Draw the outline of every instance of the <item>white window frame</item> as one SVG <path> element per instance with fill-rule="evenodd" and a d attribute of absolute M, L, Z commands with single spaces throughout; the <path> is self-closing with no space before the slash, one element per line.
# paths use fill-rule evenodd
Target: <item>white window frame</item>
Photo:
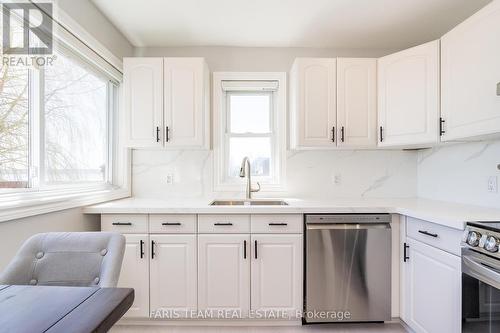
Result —
<path fill-rule="evenodd" d="M 106 181 L 98 184 L 92 183 L 58 186 L 48 186 L 43 189 L 38 188 L 39 184 L 39 177 L 35 180 L 30 174 L 29 181 L 29 188 L 21 188 L 3 189 L 0 193 L 0 222 L 77 207 L 123 198 L 131 196 L 131 151 L 123 143 L 123 130 L 121 125 L 123 121 L 120 117 L 122 107 L 121 103 L 123 91 L 122 82 L 122 61 L 86 32 L 80 25 L 75 22 L 56 5 L 54 8 L 63 22 L 54 20 L 53 29 L 54 49 L 63 48 L 73 54 L 110 78 L 115 83 L 108 83 L 108 93 L 114 88 L 114 99 L 108 98 L 112 112 L 107 113 L 108 145 Z M 43 148 L 43 142 L 37 138 L 41 137 L 38 129 L 43 126 L 39 108 L 40 103 L 33 103 L 33 99 L 44 99 L 39 93 L 40 89 L 33 86 L 33 75 L 39 76 L 40 72 L 33 68 L 30 72 L 29 84 L 30 92 L 34 96 L 30 101 L 29 136 L 29 172 L 40 174 L 40 167 L 37 161 L 41 161 L 38 154 Z M 35 145 L 41 145 L 33 150 Z"/>
<path fill-rule="evenodd" d="M 274 176 L 272 180 L 267 177 L 263 178 L 259 177 L 251 177 L 254 182 L 259 181 L 261 184 L 261 192 L 267 192 L 282 191 L 286 190 L 286 94 L 287 90 L 286 73 L 282 72 L 213 72 L 213 139 L 214 161 L 214 191 L 219 192 L 225 192 L 244 191 L 245 179 L 236 179 L 228 177 L 229 136 L 227 132 L 228 121 L 227 114 L 229 101 L 227 95 L 232 93 L 223 91 L 222 86 L 223 81 L 278 81 L 278 87 L 277 91 L 272 92 L 273 113 L 270 125 L 272 134 L 274 138 L 271 152 L 272 156 L 271 160 L 273 165 L 271 172 Z M 241 137 L 249 137 L 249 134 L 242 134 Z M 267 135 L 258 135 L 258 137 L 263 137 Z M 233 134 L 232 137 L 239 136 Z"/>

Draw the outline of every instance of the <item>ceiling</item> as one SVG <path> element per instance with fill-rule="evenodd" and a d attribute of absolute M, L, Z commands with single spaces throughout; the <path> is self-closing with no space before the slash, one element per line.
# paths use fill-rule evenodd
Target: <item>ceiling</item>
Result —
<path fill-rule="evenodd" d="M 129 40 L 135 47 L 200 46 L 288 47 L 349 48 L 363 48 L 392 49 L 403 48 L 438 38 L 444 33 L 492 0 L 184 0 L 180 1 L 168 0 L 91 0 Z"/>

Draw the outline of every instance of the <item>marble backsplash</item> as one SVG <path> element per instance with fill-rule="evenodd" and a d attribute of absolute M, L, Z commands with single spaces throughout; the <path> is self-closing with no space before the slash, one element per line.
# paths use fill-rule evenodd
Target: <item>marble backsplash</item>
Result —
<path fill-rule="evenodd" d="M 417 190 L 417 153 L 413 151 L 401 151 L 381 150 L 377 151 L 356 150 L 352 151 L 289 151 L 287 157 L 286 192 L 257 193 L 254 197 L 271 197 L 275 196 L 318 199 L 347 198 L 415 197 Z M 193 151 L 133 150 L 132 189 L 134 196 L 160 199 L 177 198 L 190 198 L 242 196 L 245 191 L 242 183 L 241 192 L 236 193 L 222 192 L 216 194 L 213 190 L 213 153 L 209 151 Z M 173 184 L 167 184 L 167 174 L 173 174 Z M 339 182 L 333 182 L 336 175 Z"/>
<path fill-rule="evenodd" d="M 500 171 L 497 167 L 500 163 L 500 141 L 484 141 L 441 146 L 436 148 L 419 151 L 417 163 L 418 196 L 431 199 L 448 201 L 460 203 L 500 208 L 500 192 L 490 193 L 487 189 L 488 178 L 495 175 L 500 182 Z"/>

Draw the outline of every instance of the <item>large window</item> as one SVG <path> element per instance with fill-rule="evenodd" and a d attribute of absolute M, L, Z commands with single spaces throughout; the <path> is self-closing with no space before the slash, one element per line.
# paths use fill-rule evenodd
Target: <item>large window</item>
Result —
<path fill-rule="evenodd" d="M 55 59 L 51 64 L 40 67 L 2 64 L 0 72 L 0 193 L 18 190 L 49 189 L 65 187 L 90 187 L 101 186 L 110 182 L 110 158 L 111 154 L 110 133 L 110 120 L 113 114 L 114 102 L 117 87 L 113 80 L 75 53 L 65 48 L 59 47 L 55 52 Z"/>
<path fill-rule="evenodd" d="M 285 84 L 284 76 L 279 73 L 215 73 L 214 78 L 214 91 L 216 122 L 215 126 L 216 138 L 214 145 L 216 164 L 216 190 L 234 190 L 244 182 L 239 176 L 241 164 L 244 157 L 248 157 L 250 161 L 253 180 L 260 182 L 265 190 L 282 189 L 284 176 L 285 128 L 284 94 Z"/>

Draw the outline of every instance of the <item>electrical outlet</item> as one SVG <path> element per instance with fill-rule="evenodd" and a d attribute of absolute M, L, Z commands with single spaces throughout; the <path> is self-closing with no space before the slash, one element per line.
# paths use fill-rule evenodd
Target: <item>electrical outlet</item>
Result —
<path fill-rule="evenodd" d="M 493 193 L 497 193 L 498 191 L 498 183 L 497 176 L 492 176 L 488 178 L 488 192 Z"/>
<path fill-rule="evenodd" d="M 170 185 L 174 183 L 174 175 L 172 174 L 167 174 L 166 177 L 166 183 Z"/>
<path fill-rule="evenodd" d="M 340 185 L 342 181 L 342 178 L 340 174 L 334 174 L 332 178 L 333 183 L 336 185 Z"/>

